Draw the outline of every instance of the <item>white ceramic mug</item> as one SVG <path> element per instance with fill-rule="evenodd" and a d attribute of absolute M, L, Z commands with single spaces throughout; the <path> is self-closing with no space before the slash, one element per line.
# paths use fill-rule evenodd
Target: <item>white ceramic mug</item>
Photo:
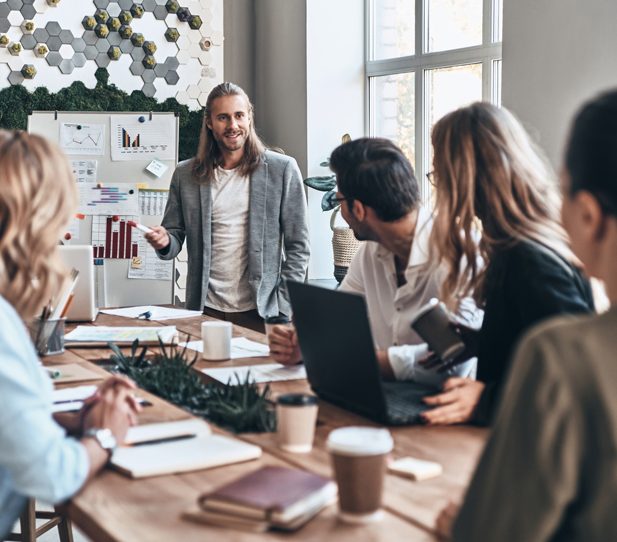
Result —
<path fill-rule="evenodd" d="M 231 349 L 232 323 L 225 321 L 207 321 L 202 323 L 201 329 L 203 345 L 202 358 L 206 360 L 214 361 L 227 360 L 231 358 Z"/>

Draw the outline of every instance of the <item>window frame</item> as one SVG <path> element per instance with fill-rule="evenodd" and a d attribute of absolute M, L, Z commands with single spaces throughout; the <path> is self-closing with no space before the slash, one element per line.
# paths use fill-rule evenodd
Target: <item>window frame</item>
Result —
<path fill-rule="evenodd" d="M 430 202 L 431 189 L 425 175 L 432 167 L 428 162 L 430 153 L 429 115 L 427 98 L 430 94 L 429 82 L 426 73 L 430 69 L 476 64 L 482 64 L 482 100 L 499 104 L 501 96 L 501 77 L 498 63 L 502 61 L 501 26 L 502 0 L 483 0 L 483 26 L 482 31 L 483 43 L 480 45 L 443 51 L 428 52 L 428 0 L 415 0 L 415 55 L 376 60 L 372 60 L 374 40 L 373 23 L 374 0 L 365 0 L 365 125 L 370 136 L 375 136 L 375 111 L 374 102 L 376 77 L 414 72 L 415 144 L 415 171 L 420 184 L 421 195 L 424 202 Z"/>

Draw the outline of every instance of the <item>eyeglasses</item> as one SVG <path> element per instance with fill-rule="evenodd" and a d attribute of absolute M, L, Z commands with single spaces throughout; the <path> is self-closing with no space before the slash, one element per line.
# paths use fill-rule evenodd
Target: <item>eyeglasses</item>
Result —
<path fill-rule="evenodd" d="M 335 192 L 333 192 L 328 196 L 327 201 L 327 205 L 329 208 L 333 208 L 339 205 L 344 201 L 345 201 L 349 202 L 348 203 L 354 199 L 350 197 L 341 196 L 337 196 Z"/>
<path fill-rule="evenodd" d="M 426 177 L 431 186 L 434 187 L 436 186 L 435 181 L 434 175 L 434 171 L 432 170 L 426 173 Z"/>

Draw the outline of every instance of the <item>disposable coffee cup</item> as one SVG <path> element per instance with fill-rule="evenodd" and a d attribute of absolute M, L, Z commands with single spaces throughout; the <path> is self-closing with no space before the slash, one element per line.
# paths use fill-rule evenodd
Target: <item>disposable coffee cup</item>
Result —
<path fill-rule="evenodd" d="M 451 323 L 448 312 L 443 304 L 437 299 L 433 298 L 423 307 L 418 312 L 411 326 L 427 343 L 430 350 L 434 352 L 437 356 L 444 361 L 450 361 L 463 352 L 465 348 L 465 344 L 459 334 L 451 327 Z"/>
<path fill-rule="evenodd" d="M 36 351 L 39 356 L 43 356 L 59 354 L 64 352 L 65 318 L 42 320 L 40 318 L 33 321 L 30 326 L 30 335 Z"/>
<path fill-rule="evenodd" d="M 203 345 L 202 358 L 211 361 L 230 360 L 231 354 L 232 323 L 225 321 L 207 321 L 202 323 L 201 329 Z"/>
<path fill-rule="evenodd" d="M 339 503 L 339 516 L 344 522 L 362 524 L 377 521 L 383 517 L 382 506 L 383 487 L 387 464 L 387 458 L 393 447 L 393 440 L 388 430 L 368 427 L 345 427 L 331 431 L 326 444 L 331 456 L 334 473 L 338 485 Z"/>
<path fill-rule="evenodd" d="M 280 325 L 288 327 L 292 326 L 290 318 L 285 315 L 281 315 L 273 316 L 266 317 L 264 320 L 265 328 L 266 335 L 269 336 L 274 326 Z"/>
<path fill-rule="evenodd" d="M 318 410 L 318 401 L 316 397 L 309 394 L 295 393 L 278 396 L 276 408 L 277 418 L 277 439 L 279 447 L 285 451 L 293 453 L 308 453 L 312 449 Z"/>

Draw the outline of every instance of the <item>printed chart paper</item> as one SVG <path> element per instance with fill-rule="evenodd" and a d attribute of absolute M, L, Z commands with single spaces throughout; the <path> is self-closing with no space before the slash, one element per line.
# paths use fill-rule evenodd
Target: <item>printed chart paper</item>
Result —
<path fill-rule="evenodd" d="M 135 233 L 137 231 L 128 224 L 129 220 L 137 221 L 137 216 L 126 215 L 104 216 L 96 215 L 92 217 L 92 244 L 95 258 L 120 259 L 130 259 L 139 256 L 139 248 Z"/>
<path fill-rule="evenodd" d="M 128 279 L 165 280 L 171 280 L 173 272 L 173 260 L 162 260 L 157 256 L 156 252 L 146 240 L 143 235 L 138 229 L 133 229 L 133 237 L 137 244 L 137 254 L 131 256 L 131 261 L 129 266 L 128 275 Z"/>
<path fill-rule="evenodd" d="M 163 216 L 168 199 L 169 191 L 165 189 L 139 189 L 139 208 L 141 216 Z"/>
<path fill-rule="evenodd" d="M 60 123 L 60 128 L 59 140 L 62 150 L 69 155 L 103 155 L 105 150 L 105 124 L 100 124 Z"/>
<path fill-rule="evenodd" d="M 93 183 L 97 181 L 97 160 L 72 160 L 70 163 L 77 183 L 81 183 L 86 182 Z"/>
<path fill-rule="evenodd" d="M 142 160 L 155 158 L 159 160 L 175 160 L 177 143 L 176 138 L 176 118 L 172 116 L 153 116 L 150 121 L 146 118 L 144 122 L 139 122 L 139 116 L 129 117 L 125 116 L 114 115 L 110 116 L 111 124 L 111 131 L 110 135 L 111 145 L 111 157 L 113 161 L 134 160 Z"/>
<path fill-rule="evenodd" d="M 129 184 L 115 185 L 104 185 L 98 186 L 93 183 L 78 183 L 79 199 L 79 208 L 78 212 L 88 215 L 131 215 L 135 216 L 139 214 L 139 210 L 138 189 L 133 185 Z"/>

